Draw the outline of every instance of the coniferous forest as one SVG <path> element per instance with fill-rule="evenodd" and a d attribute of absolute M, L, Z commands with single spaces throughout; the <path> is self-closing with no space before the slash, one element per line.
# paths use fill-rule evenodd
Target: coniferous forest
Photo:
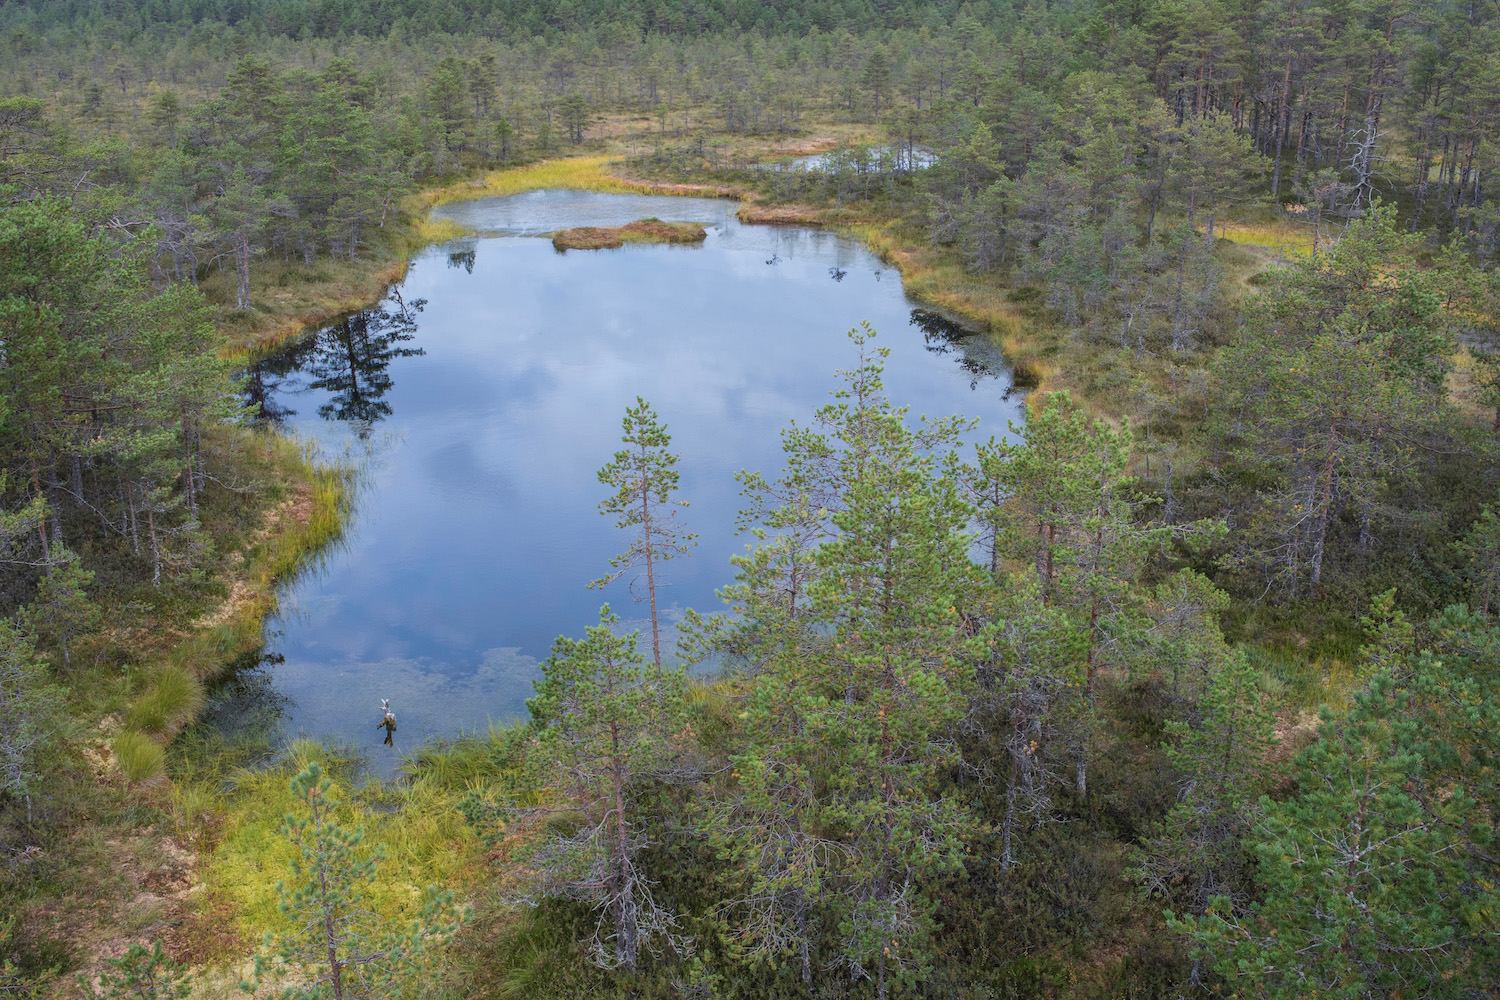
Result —
<path fill-rule="evenodd" d="M 0 998 L 673 998 L 1494 998 L 1500 979 L 1500 5 L 1456 0 L 783 0 L 8 0 L 0 5 Z M 738 474 L 742 553 L 722 568 L 722 606 L 669 618 L 663 580 L 699 552 L 677 413 L 639 396 L 619 417 L 618 451 L 586 457 L 596 492 L 557 500 L 604 514 L 619 541 L 576 586 L 629 582 L 638 605 L 606 604 L 551 645 L 522 718 L 409 746 L 394 777 L 370 771 L 378 746 L 289 738 L 277 729 L 265 644 L 282 588 L 334 558 L 359 505 L 359 462 L 300 441 L 278 423 L 276 351 L 299 343 L 349 395 L 322 415 L 370 430 L 425 302 L 376 305 L 423 249 L 467 234 L 433 206 L 550 188 L 739 198 L 741 221 L 843 233 L 898 271 L 930 329 L 999 345 L 1026 404 L 1009 436 L 950 412 L 916 414 L 895 391 L 894 331 L 855 326 L 824 398 L 781 430 L 781 465 Z"/>

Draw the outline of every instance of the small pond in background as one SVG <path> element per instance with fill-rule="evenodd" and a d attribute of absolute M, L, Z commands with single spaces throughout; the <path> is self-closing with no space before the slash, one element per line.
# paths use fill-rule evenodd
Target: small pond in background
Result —
<path fill-rule="evenodd" d="M 250 385 L 265 414 L 333 456 L 348 454 L 363 467 L 356 507 L 344 544 L 283 590 L 280 613 L 268 623 L 263 685 L 283 704 L 283 735 L 343 738 L 374 757 L 376 772 L 389 773 L 398 756 L 380 746 L 379 706 L 388 697 L 400 721 L 395 750 L 523 714 L 538 667 L 557 634 L 581 635 L 606 600 L 627 623 L 643 624 L 645 612 L 622 579 L 599 592 L 586 589 L 628 541 L 596 507 L 605 494 L 595 472 L 617 450 L 624 407 L 644 395 L 667 424 L 679 454 L 685 524 L 701 536 L 693 557 L 669 563 L 659 601 L 674 621 L 685 607 L 717 611 L 715 591 L 733 578 L 729 558 L 746 544 L 733 530 L 739 469 L 780 471 L 779 430 L 790 421 L 806 422 L 856 357 L 845 332 L 867 319 L 888 349 L 887 392 L 916 415 L 978 417 L 978 441 L 1021 419 L 1022 400 L 997 345 L 922 310 L 903 294 L 899 274 L 848 237 L 805 229 L 741 225 L 732 201 L 545 191 L 443 207 L 438 213 L 474 228 L 478 236 L 428 249 L 378 307 L 337 323 L 254 366 Z M 628 245 L 618 250 L 558 252 L 537 234 L 570 226 L 619 224 L 651 216 L 706 224 L 710 236 L 701 246 Z"/>

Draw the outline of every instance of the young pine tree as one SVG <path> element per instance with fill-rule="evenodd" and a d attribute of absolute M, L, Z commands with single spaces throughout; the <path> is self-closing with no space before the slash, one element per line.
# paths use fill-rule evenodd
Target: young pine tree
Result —
<path fill-rule="evenodd" d="M 1178 773 L 1179 799 L 1155 830 L 1142 841 L 1133 873 L 1150 894 L 1160 896 L 1183 913 L 1201 918 L 1215 898 L 1224 898 L 1241 907 L 1248 901 L 1253 866 L 1242 842 L 1250 834 L 1262 810 L 1260 799 L 1271 778 L 1266 759 L 1276 743 L 1274 718 L 1258 685 L 1259 673 L 1242 652 L 1225 658 L 1198 707 L 1196 723 L 1169 723 L 1168 757 Z M 1194 962 L 1191 980 L 1195 986 L 1200 982 L 1202 961 Z"/>
<path fill-rule="evenodd" d="M 1473 606 L 1482 615 L 1488 616 L 1500 589 L 1500 520 L 1489 506 L 1485 506 L 1467 533 L 1453 546 L 1465 561 L 1464 573 L 1470 585 Z"/>
<path fill-rule="evenodd" d="M 768 960 L 795 954 L 805 984 L 817 965 L 840 964 L 857 978 L 870 978 L 880 998 L 921 980 L 932 959 L 933 880 L 963 863 L 962 831 L 970 821 L 964 804 L 940 790 L 940 776 L 956 759 L 949 733 L 963 711 L 982 637 L 962 613 L 985 576 L 969 558 L 967 526 L 974 512 L 960 497 L 960 470 L 953 453 L 968 422 L 951 418 L 912 428 L 882 392 L 883 351 L 871 349 L 872 329 L 850 331 L 860 359 L 811 431 L 786 434 L 788 468 L 760 523 L 797 526 L 829 521 L 829 536 L 806 535 L 816 546 L 794 627 L 786 627 L 788 606 L 778 601 L 746 604 L 742 629 L 758 670 L 746 697 L 744 750 L 733 758 L 744 792 L 732 821 L 750 877 L 734 909 L 741 939 Z M 787 563 L 752 559 L 741 564 L 751 597 Z M 834 956 L 811 955 L 813 910 L 823 939 L 837 942 Z M 751 617 L 763 607 L 776 609 L 769 628 Z"/>
<path fill-rule="evenodd" d="M 617 492 L 599 505 L 602 514 L 614 515 L 620 528 L 634 533 L 629 550 L 610 561 L 614 571 L 590 585 L 600 587 L 633 570 L 644 574 L 651 621 L 653 661 L 659 669 L 661 665 L 660 623 L 658 609 L 658 564 L 685 555 L 696 543 L 696 535 L 685 530 L 675 519 L 679 510 L 688 504 L 672 498 L 678 487 L 679 475 L 675 467 L 680 457 L 668 450 L 672 439 L 648 402 L 638 396 L 636 406 L 627 408 L 623 421 L 622 442 L 629 447 L 616 452 L 612 461 L 598 471 L 599 481 Z"/>
<path fill-rule="evenodd" d="M 1146 554 L 1165 541 L 1170 529 L 1142 526 L 1135 514 L 1140 501 L 1126 472 L 1131 442 L 1129 430 L 1089 416 L 1065 393 L 1058 393 L 1028 417 L 1024 442 L 1000 445 L 1000 450 L 987 456 L 984 474 L 1012 497 L 1002 512 L 1009 512 L 1009 523 L 999 527 L 1012 554 L 1029 559 L 1036 567 L 1044 602 L 1066 612 L 1077 643 L 1076 786 L 1080 796 L 1087 791 L 1087 768 L 1094 728 L 1096 674 L 1118 651 L 1138 641 L 1147 625 L 1131 585 Z"/>
<path fill-rule="evenodd" d="M 89 601 L 86 589 L 92 582 L 94 574 L 81 568 L 77 556 L 56 543 L 49 554 L 47 572 L 39 582 L 35 598 L 23 611 L 22 618 L 28 629 L 44 642 L 54 645 L 61 657 L 63 669 L 71 669 L 71 641 L 98 625 L 99 609 Z"/>
<path fill-rule="evenodd" d="M 286 814 L 282 830 L 300 854 L 291 864 L 291 880 L 278 884 L 281 911 L 296 925 L 296 931 L 279 938 L 267 931 L 264 951 L 256 957 L 254 979 L 240 988 L 257 994 L 264 979 L 279 980 L 272 995 L 287 1000 L 372 1000 L 393 996 L 426 958 L 454 935 L 463 916 L 451 893 L 428 887 L 419 916 L 405 925 L 365 908 L 369 887 L 375 882 L 383 852 L 364 849 L 364 827 L 347 827 L 335 818 L 336 802 L 328 795 L 333 783 L 313 761 L 290 781 L 292 793 L 307 808 L 305 813 Z"/>
<path fill-rule="evenodd" d="M 122 957 L 106 961 L 106 970 L 97 977 L 97 985 L 82 976 L 78 977 L 80 990 L 87 1000 L 186 1000 L 191 995 L 193 978 L 184 965 L 166 956 L 160 941 L 155 941 L 150 949 L 138 943 L 131 945 Z"/>
<path fill-rule="evenodd" d="M 0 619 L 0 801 L 10 798 L 24 803 L 28 826 L 32 819 L 32 793 L 40 780 L 47 751 L 56 738 L 62 712 L 63 692 L 48 683 L 45 666 L 38 661 L 30 640 L 8 620 Z"/>
<path fill-rule="evenodd" d="M 1480 995 L 1493 986 L 1493 913 L 1497 902 L 1492 871 L 1478 880 L 1466 864 L 1477 850 L 1488 856 L 1488 824 L 1474 822 L 1475 801 L 1460 781 L 1431 782 L 1427 762 L 1433 750 L 1422 730 L 1440 719 L 1418 719 L 1416 699 L 1382 672 L 1360 693 L 1346 718 L 1334 718 L 1325 708 L 1322 739 L 1298 757 L 1297 794 L 1281 802 L 1262 799 L 1263 818 L 1253 831 L 1258 862 L 1252 902 L 1242 906 L 1225 893 L 1214 896 L 1204 916 L 1168 914 L 1168 924 L 1191 939 L 1195 953 L 1229 981 L 1236 992 L 1276 1000 L 1315 996 L 1339 1000 L 1395 995 L 1443 999 Z M 1442 662 L 1426 656 L 1412 667 L 1411 690 L 1431 690 L 1444 685 Z"/>
<path fill-rule="evenodd" d="M 583 641 L 559 637 L 536 685 L 538 694 L 527 703 L 538 731 L 534 756 L 552 763 L 567 806 L 580 820 L 572 834 L 551 834 L 527 857 L 522 877 L 528 889 L 519 899 L 532 905 L 544 898 L 582 901 L 600 916 L 587 943 L 592 959 L 603 968 L 636 969 L 642 950 L 657 954 L 663 943 L 680 950 L 686 939 L 674 931 L 677 917 L 656 899 L 654 881 L 641 862 L 651 834 L 641 808 L 641 797 L 648 784 L 671 776 L 681 757 L 685 675 L 645 661 L 637 650 L 637 635 L 619 636 L 614 631 L 619 622 L 606 605 Z"/>

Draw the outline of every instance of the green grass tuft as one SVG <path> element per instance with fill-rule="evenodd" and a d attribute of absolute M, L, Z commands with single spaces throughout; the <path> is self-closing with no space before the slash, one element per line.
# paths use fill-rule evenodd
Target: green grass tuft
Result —
<path fill-rule="evenodd" d="M 174 732 L 197 717 L 204 703 L 205 696 L 202 684 L 189 670 L 181 666 L 169 665 L 163 667 L 156 675 L 149 689 L 130 709 L 127 718 L 128 724 L 144 733 L 157 734 Z"/>
<path fill-rule="evenodd" d="M 140 783 L 151 780 L 163 773 L 165 761 L 164 749 L 148 736 L 133 730 L 125 730 L 114 740 L 113 749 L 121 772 L 130 783 Z"/>

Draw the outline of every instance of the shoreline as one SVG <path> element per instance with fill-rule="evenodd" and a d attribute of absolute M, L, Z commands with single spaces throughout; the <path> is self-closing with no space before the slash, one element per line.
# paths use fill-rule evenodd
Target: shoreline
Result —
<path fill-rule="evenodd" d="M 859 240 L 870 251 L 899 272 L 906 295 L 922 305 L 948 313 L 998 340 L 1019 385 L 1039 398 L 1048 392 L 1060 366 L 1050 360 L 1058 345 L 1024 295 L 974 280 L 954 263 L 940 260 L 938 252 L 901 232 L 901 220 L 889 217 L 837 218 L 837 209 L 803 204 L 766 203 L 756 191 L 735 185 L 662 182 L 620 175 L 612 169 L 625 161 L 622 155 L 594 154 L 550 159 L 485 173 L 482 177 L 426 189 L 407 196 L 400 205 L 410 219 L 408 232 L 399 240 L 400 253 L 371 263 L 362 282 L 327 306 L 263 327 L 250 341 L 234 344 L 235 357 L 254 359 L 351 314 L 378 304 L 391 287 L 405 278 L 413 256 L 434 245 L 466 235 L 468 230 L 446 219 L 432 219 L 430 212 L 441 205 L 550 189 L 595 191 L 600 193 L 720 198 L 740 202 L 735 215 L 745 224 L 796 226 L 840 231 Z"/>

